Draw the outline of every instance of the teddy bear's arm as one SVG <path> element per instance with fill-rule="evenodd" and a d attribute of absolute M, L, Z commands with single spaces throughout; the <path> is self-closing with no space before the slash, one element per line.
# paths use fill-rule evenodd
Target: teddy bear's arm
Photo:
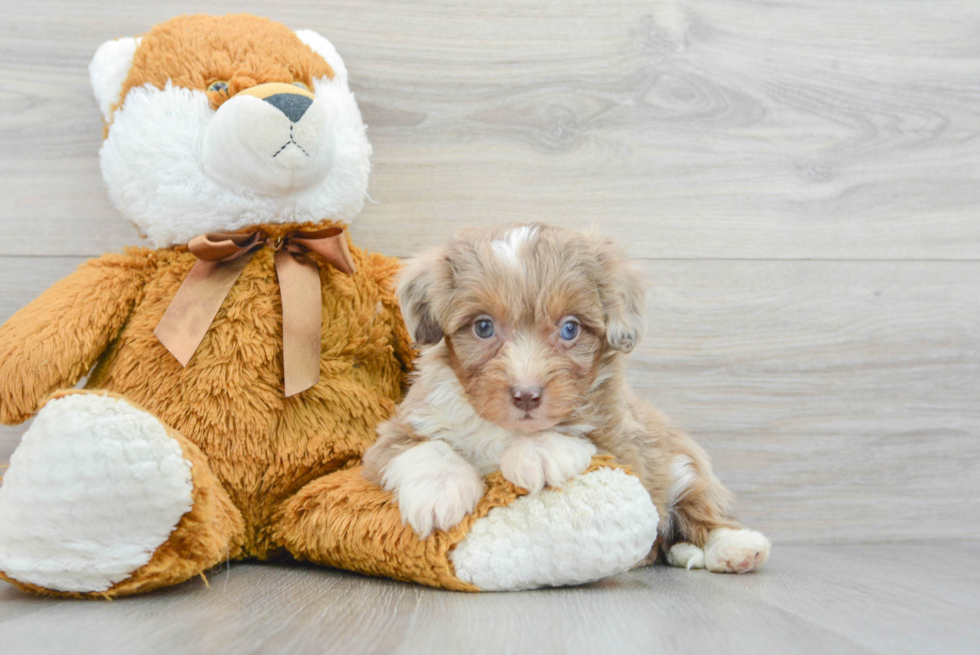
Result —
<path fill-rule="evenodd" d="M 39 401 L 56 389 L 74 386 L 91 368 L 110 343 L 116 338 L 141 294 L 151 258 L 145 251 L 131 251 L 125 255 L 109 254 L 86 262 L 70 275 L 56 283 L 0 326 L 0 423 L 11 424 L 23 422 L 36 412 Z"/>
<path fill-rule="evenodd" d="M 411 526 L 402 523 L 399 506 L 393 495 L 366 479 L 361 466 L 334 472 L 309 483 L 282 507 L 276 536 L 295 558 L 345 569 L 456 590 L 515 590 L 586 583 L 630 569 L 648 555 L 657 536 L 658 514 L 640 480 L 615 463 L 609 455 L 597 455 L 586 472 L 559 488 L 531 494 L 504 479 L 499 470 L 486 477 L 487 490 L 476 509 L 450 530 L 438 530 L 422 540 Z"/>

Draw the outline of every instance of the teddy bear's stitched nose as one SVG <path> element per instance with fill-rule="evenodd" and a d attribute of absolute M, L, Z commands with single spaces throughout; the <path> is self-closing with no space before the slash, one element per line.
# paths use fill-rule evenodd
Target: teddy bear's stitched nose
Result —
<path fill-rule="evenodd" d="M 312 99 L 303 95 L 291 93 L 276 93 L 263 99 L 278 109 L 289 118 L 291 122 L 295 123 L 299 121 L 311 105 L 313 101 Z"/>

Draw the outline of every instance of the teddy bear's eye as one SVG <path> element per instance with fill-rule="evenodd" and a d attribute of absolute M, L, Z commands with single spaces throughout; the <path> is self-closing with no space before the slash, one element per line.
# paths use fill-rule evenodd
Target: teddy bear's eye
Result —
<path fill-rule="evenodd" d="M 301 81 L 296 81 L 292 82 L 293 85 L 308 91 L 309 89 L 308 85 L 305 83 Z"/>
<path fill-rule="evenodd" d="M 208 87 L 208 92 L 215 92 L 220 93 L 224 95 L 228 95 L 228 82 L 219 80 L 211 83 Z"/>

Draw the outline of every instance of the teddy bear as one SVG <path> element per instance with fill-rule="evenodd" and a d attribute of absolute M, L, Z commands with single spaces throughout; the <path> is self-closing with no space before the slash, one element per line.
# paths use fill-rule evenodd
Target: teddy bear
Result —
<path fill-rule="evenodd" d="M 91 82 L 105 125 L 99 163 L 111 201 L 148 244 L 87 261 L 0 326 L 0 421 L 13 425 L 33 417 L 0 487 L 0 577 L 25 590 L 56 596 L 112 598 L 182 583 L 230 560 L 299 560 L 455 590 L 505 590 L 585 583 L 628 569 L 647 556 L 656 537 L 657 513 L 638 479 L 608 458 L 597 457 L 588 471 L 563 486 L 531 495 L 491 473 L 479 507 L 455 528 L 421 539 L 402 522 L 394 499 L 361 475 L 360 459 L 406 389 L 415 352 L 392 290 L 399 261 L 355 247 L 345 230 L 365 203 L 372 150 L 343 62 L 331 42 L 319 34 L 248 15 L 174 17 L 138 37 L 107 41 L 90 62 Z"/>

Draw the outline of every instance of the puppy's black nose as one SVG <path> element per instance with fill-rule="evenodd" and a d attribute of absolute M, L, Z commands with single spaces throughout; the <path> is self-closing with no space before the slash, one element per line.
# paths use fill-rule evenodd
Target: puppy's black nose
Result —
<path fill-rule="evenodd" d="M 299 121 L 313 102 L 311 98 L 295 93 L 277 93 L 263 99 L 284 113 L 291 122 L 295 123 Z"/>
<path fill-rule="evenodd" d="M 540 404 L 543 391 L 541 387 L 516 386 L 511 388 L 512 401 L 516 407 L 525 411 L 529 411 L 537 408 Z"/>

